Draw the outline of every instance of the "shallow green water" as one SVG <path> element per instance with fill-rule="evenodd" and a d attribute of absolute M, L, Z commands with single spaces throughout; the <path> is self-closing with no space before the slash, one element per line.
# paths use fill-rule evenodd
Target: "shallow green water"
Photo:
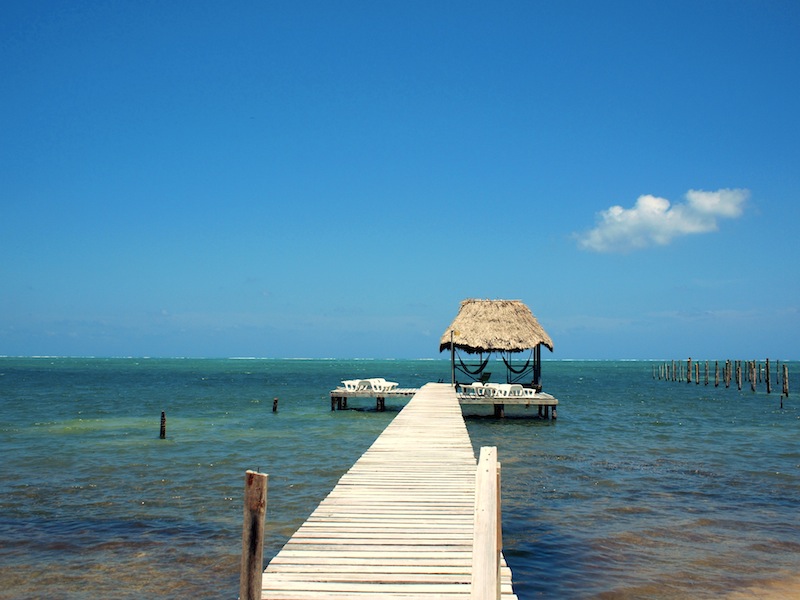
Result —
<path fill-rule="evenodd" d="M 450 377 L 448 361 L 221 360 L 0 358 L 0 598 L 233 598 L 237 597 L 244 470 L 253 469 L 270 473 L 266 556 L 272 556 L 400 409 L 390 400 L 388 412 L 376 413 L 372 401 L 349 403 L 365 410 L 330 411 L 328 392 L 344 378 L 383 376 L 408 388 Z M 519 408 L 503 420 L 467 415 L 474 446 L 497 445 L 503 468 L 504 548 L 521 598 L 649 597 L 654 598 L 712 597 L 763 580 L 786 578 L 800 568 L 800 528 L 795 524 L 800 494 L 800 412 L 792 395 L 781 410 L 779 395 L 706 386 L 653 380 L 651 362 L 545 362 L 544 384 L 560 401 L 558 422 L 531 419 Z M 167 440 L 158 439 L 161 410 L 167 414 Z M 272 398 L 279 397 L 279 412 L 272 413 Z"/>

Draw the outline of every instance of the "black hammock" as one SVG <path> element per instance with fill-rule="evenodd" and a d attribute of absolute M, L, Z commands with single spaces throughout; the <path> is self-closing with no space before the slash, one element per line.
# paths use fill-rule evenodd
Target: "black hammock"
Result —
<path fill-rule="evenodd" d="M 470 375 L 477 375 L 483 372 L 488 363 L 491 354 L 487 354 L 487 358 L 479 364 L 475 370 L 471 370 L 468 365 L 464 363 L 460 355 L 459 354 L 458 358 L 460 365 L 460 370 Z"/>

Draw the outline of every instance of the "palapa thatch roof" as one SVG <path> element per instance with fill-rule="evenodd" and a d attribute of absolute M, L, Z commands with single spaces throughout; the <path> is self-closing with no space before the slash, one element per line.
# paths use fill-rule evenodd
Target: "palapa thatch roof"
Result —
<path fill-rule="evenodd" d="M 470 353 L 519 352 L 533 348 L 541 343 L 553 352 L 553 342 L 526 305 L 518 300 L 490 300 L 468 299 L 461 302 L 460 310 L 452 323 L 445 331 L 440 341 L 440 352 L 450 348 L 452 330 L 454 348 Z"/>

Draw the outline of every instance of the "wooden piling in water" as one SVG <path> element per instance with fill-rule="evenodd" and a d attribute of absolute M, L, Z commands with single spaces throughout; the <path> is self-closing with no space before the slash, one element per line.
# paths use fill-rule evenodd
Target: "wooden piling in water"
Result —
<path fill-rule="evenodd" d="M 165 439 L 166 437 L 166 419 L 165 412 L 163 411 L 161 412 L 160 429 L 160 439 Z"/>
<path fill-rule="evenodd" d="M 742 366 L 741 361 L 735 361 L 736 377 L 736 381 L 738 390 L 741 391 L 742 387 Z"/>
<path fill-rule="evenodd" d="M 273 398 L 272 411 L 274 413 L 278 412 L 278 408 L 279 398 L 277 397 Z"/>
<path fill-rule="evenodd" d="M 783 396 L 788 398 L 789 392 L 788 366 L 785 363 L 783 366 Z"/>
<path fill-rule="evenodd" d="M 692 381 L 692 360 L 690 357 L 687 361 L 687 380 L 686 378 L 687 383 L 691 383 Z"/>
<path fill-rule="evenodd" d="M 240 589 L 239 596 L 240 600 L 261 600 L 262 586 L 263 556 L 264 526 L 267 498 L 267 485 L 268 475 L 248 470 L 245 476 L 245 491 L 242 540 L 242 557 L 240 573 Z"/>
<path fill-rule="evenodd" d="M 768 357 L 765 361 L 765 375 L 766 389 L 768 394 L 770 394 L 772 386 L 771 382 L 770 365 L 770 361 Z"/>
<path fill-rule="evenodd" d="M 715 361 L 715 387 L 719 386 L 719 360 Z"/>
<path fill-rule="evenodd" d="M 727 387 L 729 389 L 732 375 L 731 371 L 732 369 L 732 365 L 730 360 L 726 360 L 725 368 L 725 372 L 724 376 L 726 389 Z"/>

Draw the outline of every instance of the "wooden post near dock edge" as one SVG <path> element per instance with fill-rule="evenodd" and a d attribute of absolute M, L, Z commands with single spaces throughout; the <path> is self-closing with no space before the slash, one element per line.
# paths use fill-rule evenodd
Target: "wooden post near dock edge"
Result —
<path fill-rule="evenodd" d="M 160 439 L 165 439 L 166 437 L 166 419 L 165 412 L 163 411 L 161 412 L 160 431 Z"/>
<path fill-rule="evenodd" d="M 715 387 L 719 386 L 719 360 L 715 361 Z"/>
<path fill-rule="evenodd" d="M 502 546 L 500 478 L 500 465 L 497 460 L 497 447 L 481 447 L 476 475 L 471 587 L 471 598 L 477 600 L 500 599 L 500 555 Z"/>
<path fill-rule="evenodd" d="M 261 600 L 263 560 L 264 521 L 266 511 L 268 475 L 248 470 L 245 477 L 245 488 L 244 511 L 242 541 L 242 557 L 240 575 L 240 585 L 239 600 Z"/>

